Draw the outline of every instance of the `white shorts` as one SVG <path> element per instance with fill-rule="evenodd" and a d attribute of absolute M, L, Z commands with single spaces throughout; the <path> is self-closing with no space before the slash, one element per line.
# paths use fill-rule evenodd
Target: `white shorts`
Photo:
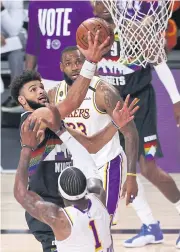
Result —
<path fill-rule="evenodd" d="M 99 173 L 100 176 L 103 182 L 103 186 L 106 192 L 106 206 L 110 215 L 113 217 L 117 209 L 120 196 L 121 185 L 122 183 L 125 179 L 124 173 L 128 172 L 127 171 L 127 159 L 125 154 L 123 150 L 119 155 L 112 160 L 107 163 L 103 166 L 98 169 Z"/>

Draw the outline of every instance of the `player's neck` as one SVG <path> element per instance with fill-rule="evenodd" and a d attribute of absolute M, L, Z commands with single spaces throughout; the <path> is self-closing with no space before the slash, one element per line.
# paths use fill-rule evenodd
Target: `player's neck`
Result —
<path fill-rule="evenodd" d="M 77 207 L 81 210 L 83 210 L 87 209 L 89 200 L 85 198 L 82 199 L 77 201 L 69 201 L 64 199 L 65 208 L 66 207 L 71 206 L 76 206 Z"/>

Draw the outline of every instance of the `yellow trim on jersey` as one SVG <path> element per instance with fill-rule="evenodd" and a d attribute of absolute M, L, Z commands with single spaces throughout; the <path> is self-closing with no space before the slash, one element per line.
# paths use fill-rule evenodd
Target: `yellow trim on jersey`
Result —
<path fill-rule="evenodd" d="M 56 90 L 55 99 L 55 104 L 59 103 L 57 101 L 59 93 L 59 90 L 61 83 L 59 83 Z"/>
<path fill-rule="evenodd" d="M 64 208 L 63 211 L 64 211 L 67 218 L 73 227 L 73 217 L 72 216 L 67 209 L 68 208 Z"/>
<path fill-rule="evenodd" d="M 96 96 L 96 92 L 94 92 L 93 95 L 93 104 L 96 111 L 101 114 L 108 114 L 106 112 L 99 110 L 97 106 L 95 101 L 96 97 L 95 94 Z M 98 80 L 94 87 L 96 89 L 98 84 L 102 81 L 100 80 L 102 79 Z"/>
<path fill-rule="evenodd" d="M 60 83 L 57 87 L 57 89 L 55 99 L 55 103 L 56 105 L 59 101 L 59 98 L 58 100 L 61 91 L 63 91 L 63 94 L 64 98 L 62 100 L 66 98 L 68 90 L 67 83 L 64 81 L 60 82 Z M 62 86 L 60 85 L 64 84 L 66 85 L 63 85 L 64 90 L 61 89 Z M 65 83 L 62 83 L 63 82 Z"/>

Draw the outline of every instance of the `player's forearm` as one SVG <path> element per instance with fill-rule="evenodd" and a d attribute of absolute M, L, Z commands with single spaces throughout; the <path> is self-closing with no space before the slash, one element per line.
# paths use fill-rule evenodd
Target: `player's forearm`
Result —
<path fill-rule="evenodd" d="M 85 173 L 87 178 L 93 177 L 97 177 L 97 169 L 95 164 L 91 156 L 85 148 L 68 132 L 69 131 L 63 130 L 58 135 L 63 142 L 66 146 L 72 155 L 72 158 L 75 166 L 80 169 Z"/>
<path fill-rule="evenodd" d="M 111 123 L 109 123 L 106 127 L 91 136 L 87 136 L 79 132 L 68 127 L 66 128 L 69 133 L 82 145 L 84 146 L 89 153 L 94 154 L 96 153 L 106 145 L 112 138 L 117 131 L 117 128 Z"/>
<path fill-rule="evenodd" d="M 131 122 L 124 127 L 120 129 L 120 130 L 124 137 L 125 141 L 125 151 L 127 158 L 127 172 L 130 173 L 136 174 L 136 164 L 138 159 L 139 143 L 139 138 L 137 130 L 135 125 L 134 122 Z"/>
<path fill-rule="evenodd" d="M 27 148 L 23 148 L 21 151 L 20 158 L 18 166 L 16 173 L 14 188 L 14 195 L 17 201 L 21 204 L 23 201 L 27 192 L 28 180 L 28 169 L 31 156 L 31 150 Z"/>
<path fill-rule="evenodd" d="M 38 220 L 42 221 L 42 219 L 40 217 L 41 214 L 37 211 L 36 204 L 38 202 L 42 202 L 43 200 L 39 195 L 32 191 L 30 191 L 27 189 L 28 185 L 28 170 L 29 164 L 31 157 L 31 153 L 32 151 L 28 148 L 23 148 L 21 151 L 20 158 L 16 174 L 14 188 L 14 196 L 16 199 L 28 213 Z"/>
<path fill-rule="evenodd" d="M 162 62 L 162 63 L 156 66 L 154 66 L 154 68 L 159 78 L 166 89 L 171 99 L 173 104 L 174 104 L 180 101 L 180 94 L 177 88 L 177 86 L 174 78 L 171 71 L 166 63 L 167 62 Z"/>
<path fill-rule="evenodd" d="M 26 54 L 26 59 L 25 66 L 26 70 L 34 70 L 36 66 L 36 56 L 28 54 Z"/>
<path fill-rule="evenodd" d="M 97 133 L 89 137 L 88 136 L 88 141 L 89 139 L 90 143 L 88 151 L 91 153 L 96 153 L 104 147 L 113 137 L 118 130 L 117 129 L 112 123 L 111 121 L 108 125 Z"/>
<path fill-rule="evenodd" d="M 66 117 L 67 116 L 80 106 L 83 101 L 85 97 L 92 78 L 93 78 L 94 75 L 96 70 L 96 64 L 91 63 L 87 61 L 85 61 L 81 70 L 80 75 L 75 81 L 73 84 L 73 85 L 69 91 L 68 92 L 66 99 L 63 100 L 63 101 L 56 105 L 60 113 L 62 118 Z"/>

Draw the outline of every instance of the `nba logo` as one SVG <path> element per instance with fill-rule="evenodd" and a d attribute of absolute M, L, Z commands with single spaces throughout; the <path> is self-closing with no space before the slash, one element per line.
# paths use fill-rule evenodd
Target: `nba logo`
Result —
<path fill-rule="evenodd" d="M 47 39 L 46 43 L 46 47 L 47 49 L 51 49 L 51 39 Z"/>

